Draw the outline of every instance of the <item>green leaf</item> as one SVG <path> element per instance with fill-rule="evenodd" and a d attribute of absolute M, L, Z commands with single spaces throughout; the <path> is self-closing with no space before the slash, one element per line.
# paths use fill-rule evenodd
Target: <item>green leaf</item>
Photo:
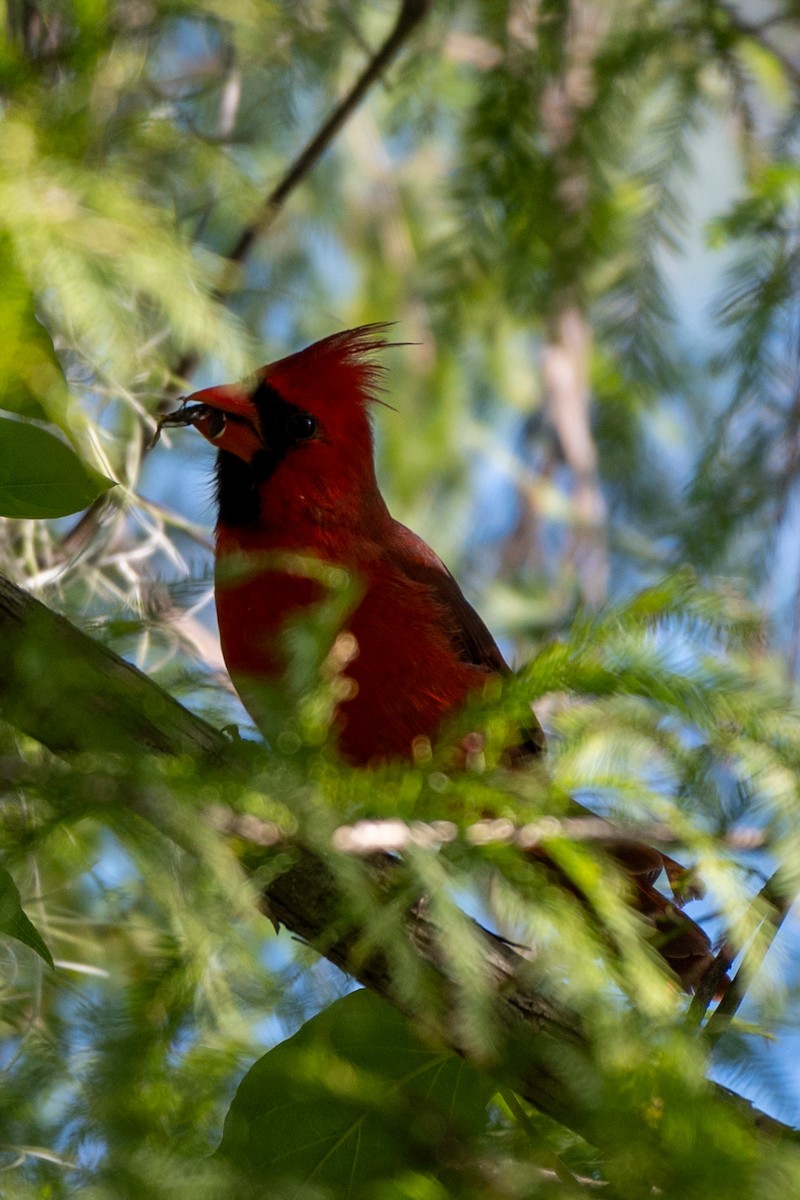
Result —
<path fill-rule="evenodd" d="M 497 1085 L 450 1052 L 425 1043 L 402 1015 L 363 989 L 345 997 L 308 1022 L 296 1034 L 264 1055 L 245 1076 L 230 1107 L 218 1153 L 238 1166 L 270 1180 L 270 1195 L 289 1183 L 332 1188 L 337 1196 L 369 1195 L 376 1182 L 409 1170 L 439 1175 L 463 1158 L 465 1140 L 480 1135 L 487 1125 L 487 1105 Z"/>
<path fill-rule="evenodd" d="M 48 333 L 32 314 L 16 314 L 18 319 L 11 329 L 2 359 L 3 373 L 0 383 L 0 408 L 28 417 L 58 421 L 67 404 L 67 392 L 65 378 Z"/>
<path fill-rule="evenodd" d="M 114 485 L 112 481 L 86 464 L 61 440 L 41 428 L 22 422 L 0 419 L 0 516 L 16 518 L 43 518 L 63 516 L 86 508 L 104 491 Z"/>
<path fill-rule="evenodd" d="M 33 950 L 52 968 L 54 964 L 51 954 L 39 933 L 22 908 L 20 894 L 12 877 L 4 866 L 0 865 L 0 932 L 18 940 Z"/>
<path fill-rule="evenodd" d="M 3 275 L 3 291 L 0 297 L 0 319 L 3 329 L 3 337 L 0 343 L 0 408 L 23 416 L 54 422 L 70 433 L 69 412 L 71 405 L 64 373 L 49 333 L 36 317 L 35 300 L 27 281 L 19 269 L 6 238 L 0 237 L 0 263 Z"/>
<path fill-rule="evenodd" d="M 69 399 L 65 377 L 48 332 L 39 322 L 32 310 L 14 312 L 6 330 L 7 338 L 0 361 L 2 373 L 0 380 L 0 408 L 28 417 L 51 420 L 61 424 L 68 407 Z M 7 315 L 9 306 L 5 305 L 2 311 Z"/>

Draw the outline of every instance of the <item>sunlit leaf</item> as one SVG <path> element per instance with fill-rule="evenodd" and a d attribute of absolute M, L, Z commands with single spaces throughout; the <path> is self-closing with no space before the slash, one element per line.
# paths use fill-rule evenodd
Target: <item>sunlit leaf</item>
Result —
<path fill-rule="evenodd" d="M 0 515 L 16 518 L 41 518 L 63 516 L 86 508 L 103 492 L 113 486 L 113 482 L 86 464 L 60 439 L 39 427 L 19 421 L 0 419 Z"/>
<path fill-rule="evenodd" d="M 7 238 L 0 237 L 0 264 L 3 276 L 3 287 L 0 296 L 0 315 L 4 335 L 0 343 L 0 408 L 27 417 L 52 421 L 66 429 L 68 400 L 66 380 L 48 332 L 36 317 L 34 301 L 26 282 L 13 259 Z"/>
<path fill-rule="evenodd" d="M 23 910 L 19 891 L 12 877 L 4 866 L 0 863 L 0 932 L 21 942 L 33 950 L 52 968 L 54 964 L 50 951 L 36 928 Z"/>

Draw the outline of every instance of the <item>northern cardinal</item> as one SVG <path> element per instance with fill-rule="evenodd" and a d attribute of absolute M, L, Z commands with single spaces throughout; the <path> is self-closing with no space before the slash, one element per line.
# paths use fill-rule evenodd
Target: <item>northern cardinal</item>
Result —
<path fill-rule="evenodd" d="M 223 654 L 234 684 L 257 725 L 263 719 L 258 690 L 279 679 L 285 667 L 283 633 L 287 621 L 322 598 L 324 587 L 302 565 L 302 555 L 343 567 L 359 580 L 363 593 L 346 621 L 352 651 L 345 672 L 350 685 L 337 707 L 334 722 L 340 753 L 353 764 L 367 766 L 391 759 L 412 758 L 422 739 L 434 740 L 441 725 L 492 678 L 510 672 L 494 640 L 444 564 L 423 540 L 391 517 L 376 482 L 370 414 L 381 370 L 371 355 L 387 345 L 384 325 L 370 325 L 336 334 L 261 369 L 245 382 L 207 388 L 191 395 L 161 424 L 192 425 L 217 448 L 216 604 Z M 610 851 L 632 881 L 631 902 L 650 922 L 659 951 L 689 991 L 714 961 L 706 933 L 653 886 L 664 866 L 672 878 L 679 865 L 648 846 L 621 838 Z M 510 759 L 541 756 L 546 742 L 534 713 Z"/>

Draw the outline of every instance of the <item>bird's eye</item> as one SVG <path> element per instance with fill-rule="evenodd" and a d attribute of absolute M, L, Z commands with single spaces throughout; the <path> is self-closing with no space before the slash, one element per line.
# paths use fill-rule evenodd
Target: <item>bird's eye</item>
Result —
<path fill-rule="evenodd" d="M 301 441 L 308 440 L 314 437 L 318 428 L 317 420 L 312 416 L 304 413 L 297 413 L 290 416 L 286 424 L 286 431 L 293 441 Z"/>
<path fill-rule="evenodd" d="M 227 418 L 223 412 L 217 409 L 211 409 L 208 419 L 208 433 L 210 438 L 214 440 L 218 439 L 225 431 L 227 424 Z"/>

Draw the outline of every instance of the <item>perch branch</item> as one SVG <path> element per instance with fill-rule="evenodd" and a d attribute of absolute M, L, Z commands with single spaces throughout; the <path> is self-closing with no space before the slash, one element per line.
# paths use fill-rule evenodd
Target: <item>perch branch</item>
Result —
<path fill-rule="evenodd" d="M 237 746 L 183 707 L 139 671 L 9 581 L 0 577 L 0 716 L 68 760 L 74 753 L 183 754 L 211 758 L 219 769 L 241 772 Z M 583 1091 L 575 1085 L 591 1071 L 591 1059 L 579 1017 L 545 994 L 536 976 L 536 966 L 501 939 L 480 928 L 483 973 L 491 986 L 497 1027 L 505 1036 L 489 1068 L 532 1104 L 602 1147 L 608 1114 L 606 1096 L 603 1111 L 593 1111 Z M 343 912 L 340 891 L 332 871 L 320 857 L 298 844 L 278 850 L 290 863 L 264 887 L 263 910 L 391 1004 L 405 1007 L 386 957 L 380 953 L 362 954 L 360 926 Z M 407 938 L 436 996 L 437 1029 L 443 1041 L 456 1052 L 475 1058 L 454 1020 L 453 985 L 442 957 L 439 931 L 419 904 L 406 913 Z M 709 1091 L 739 1112 L 740 1119 L 767 1134 L 793 1138 L 794 1132 L 719 1085 L 708 1083 Z M 386 895 L 395 885 L 398 862 L 381 854 L 366 857 L 362 863 L 375 893 Z"/>

